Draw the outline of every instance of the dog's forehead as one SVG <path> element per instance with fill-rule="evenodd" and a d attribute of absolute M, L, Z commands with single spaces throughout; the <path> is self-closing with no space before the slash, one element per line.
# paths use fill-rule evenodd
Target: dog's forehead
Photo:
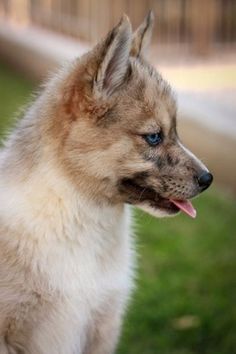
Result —
<path fill-rule="evenodd" d="M 151 65 L 148 63 L 143 62 L 140 71 L 139 69 L 140 78 L 145 84 L 144 99 L 149 101 L 152 105 L 156 107 L 161 104 L 165 106 L 171 117 L 176 114 L 176 100 L 173 92 L 170 86 L 167 81 L 163 79 L 162 75 Z"/>
<path fill-rule="evenodd" d="M 132 77 L 130 81 L 126 98 L 128 103 L 126 106 L 127 114 L 129 110 L 136 111 L 137 115 L 136 114 L 137 123 L 145 124 L 155 119 L 160 125 L 165 125 L 170 126 L 175 124 L 176 110 L 176 102 L 174 94 L 169 85 L 153 67 L 146 63 L 134 62 L 132 66 Z M 133 105 L 129 104 L 132 100 L 136 103 Z"/>

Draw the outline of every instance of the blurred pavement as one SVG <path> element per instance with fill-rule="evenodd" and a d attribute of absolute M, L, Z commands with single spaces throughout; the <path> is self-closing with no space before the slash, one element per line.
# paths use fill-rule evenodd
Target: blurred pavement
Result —
<path fill-rule="evenodd" d="M 236 139 L 236 64 L 226 58 L 223 62 L 217 64 L 208 60 L 206 63 L 197 64 L 195 63 L 183 66 L 175 65 L 177 66 L 164 67 L 160 66 L 160 70 L 167 79 L 176 90 L 180 109 L 179 110 L 180 116 L 184 115 L 185 117 L 199 121 L 202 124 L 221 133 L 228 135 Z"/>

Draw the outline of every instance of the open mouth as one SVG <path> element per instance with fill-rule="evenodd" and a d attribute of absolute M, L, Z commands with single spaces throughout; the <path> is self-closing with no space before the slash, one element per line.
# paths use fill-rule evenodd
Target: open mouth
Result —
<path fill-rule="evenodd" d="M 142 203 L 146 202 L 153 208 L 157 208 L 162 210 L 170 214 L 175 214 L 181 211 L 193 218 L 197 217 L 196 216 L 196 211 L 192 204 L 189 200 L 180 200 L 169 198 L 164 198 L 159 194 L 155 190 L 148 186 L 141 186 L 132 179 L 123 179 L 120 186 L 120 190 L 127 196 L 126 202 L 136 205 Z"/>

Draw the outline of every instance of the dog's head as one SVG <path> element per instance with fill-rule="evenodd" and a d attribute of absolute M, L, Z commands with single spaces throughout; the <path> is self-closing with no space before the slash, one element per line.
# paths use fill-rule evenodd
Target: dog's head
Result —
<path fill-rule="evenodd" d="M 114 203 L 129 203 L 137 206 L 157 216 L 162 216 L 175 214 L 181 209 L 194 217 L 194 211 L 189 200 L 211 185 L 212 176 L 204 165 L 189 151 L 180 142 L 176 128 L 176 104 L 174 96 L 170 87 L 156 70 L 145 59 L 145 50 L 150 37 L 153 21 L 151 12 L 133 35 L 128 17 L 124 16 L 119 24 L 108 34 L 106 38 L 91 51 L 75 62 L 61 88 L 60 108 L 57 113 L 57 119 L 63 126 L 63 135 L 60 145 L 60 156 L 68 172 L 73 178 L 91 197 L 98 198 Z"/>

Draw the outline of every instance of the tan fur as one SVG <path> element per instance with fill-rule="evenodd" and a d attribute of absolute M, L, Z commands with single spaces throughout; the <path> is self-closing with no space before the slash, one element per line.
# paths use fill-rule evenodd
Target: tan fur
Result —
<path fill-rule="evenodd" d="M 110 354 L 114 352 L 119 335 L 122 318 L 133 283 L 133 269 L 135 259 L 129 227 L 130 213 L 126 203 L 133 204 L 155 215 L 162 216 L 174 213 L 169 203 L 170 198 L 188 199 L 200 192 L 196 184 L 196 176 L 206 168 L 180 144 L 176 131 L 176 103 L 170 87 L 145 59 L 145 51 L 153 21 L 150 14 L 133 36 L 127 16 L 91 51 L 63 68 L 50 79 L 35 102 L 31 105 L 6 142 L 0 156 L 0 342 L 0 353 L 47 354 Z M 147 134 L 162 132 L 164 141 L 157 147 L 150 147 L 145 139 Z"/>

